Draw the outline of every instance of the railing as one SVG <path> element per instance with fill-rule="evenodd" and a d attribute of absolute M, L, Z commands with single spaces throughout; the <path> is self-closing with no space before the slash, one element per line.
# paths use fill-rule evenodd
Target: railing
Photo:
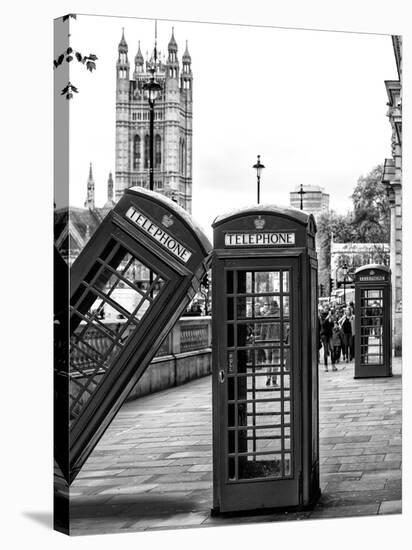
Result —
<path fill-rule="evenodd" d="M 175 325 L 163 342 L 147 370 L 130 394 L 129 399 L 164 389 L 168 387 L 178 385 L 211 372 L 211 317 L 182 317 Z M 102 354 L 109 348 L 111 340 L 103 335 L 98 331 L 89 330 L 88 337 L 84 344 L 79 344 L 81 351 L 74 348 L 70 359 L 71 369 L 72 389 L 76 386 L 92 374 L 94 380 L 97 384 L 104 373 L 102 369 L 96 372 L 93 357 L 93 348 Z M 121 328 L 122 321 L 103 321 L 104 325 L 115 333 Z M 82 325 L 77 329 L 82 331 Z"/>

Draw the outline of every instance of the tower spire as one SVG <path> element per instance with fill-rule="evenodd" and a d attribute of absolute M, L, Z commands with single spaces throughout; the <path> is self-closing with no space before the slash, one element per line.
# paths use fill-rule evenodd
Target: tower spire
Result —
<path fill-rule="evenodd" d="M 86 200 L 84 204 L 85 209 L 86 208 L 93 209 L 95 208 L 95 183 L 93 177 L 92 164 L 90 161 L 89 174 L 87 182 L 87 193 Z"/>

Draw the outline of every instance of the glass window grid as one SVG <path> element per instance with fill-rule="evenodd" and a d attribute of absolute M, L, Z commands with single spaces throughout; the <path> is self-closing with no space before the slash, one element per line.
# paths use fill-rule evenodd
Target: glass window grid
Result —
<path fill-rule="evenodd" d="M 251 430 L 253 435 L 249 438 L 253 444 L 253 452 L 239 452 L 239 438 L 234 436 L 234 452 L 228 452 L 228 481 L 241 481 L 248 478 L 240 478 L 239 473 L 239 464 L 238 457 L 253 457 L 254 462 L 258 456 L 281 456 L 281 476 L 268 476 L 277 479 L 285 479 L 293 476 L 292 466 L 291 401 L 291 377 L 290 366 L 287 372 L 289 379 L 289 386 L 285 389 L 283 375 L 286 368 L 285 361 L 285 349 L 289 350 L 289 359 L 291 335 L 289 332 L 289 343 L 285 345 L 284 323 L 287 319 L 290 332 L 290 271 L 281 269 L 276 270 L 279 274 L 279 291 L 257 292 L 238 292 L 238 273 L 252 273 L 252 288 L 255 289 L 255 271 L 245 270 L 226 270 L 227 291 L 226 296 L 226 305 L 233 308 L 230 316 L 226 307 L 227 318 L 226 327 L 233 326 L 233 345 L 227 345 L 229 362 L 229 367 L 233 372 L 228 376 L 229 380 L 249 376 L 253 381 L 251 390 L 253 399 L 239 399 L 238 384 L 234 383 L 234 400 L 228 400 L 228 405 L 233 403 L 235 426 L 228 428 L 228 437 L 246 429 Z M 268 321 L 275 318 L 279 320 L 281 328 L 281 342 L 279 347 L 282 372 L 277 371 L 276 376 L 281 380 L 281 384 L 277 390 L 281 392 L 281 397 L 266 400 L 256 398 L 256 393 L 260 390 L 273 391 L 273 388 L 256 388 L 255 377 L 269 376 L 266 372 L 249 374 L 245 373 L 238 373 L 236 350 L 240 351 L 257 349 L 261 349 L 265 344 L 249 346 L 238 346 L 238 331 L 234 329 L 235 325 L 252 321 L 262 322 L 262 317 L 254 315 L 250 318 L 238 320 L 238 308 L 237 299 L 246 297 L 279 297 L 279 317 L 267 317 Z M 259 428 L 255 424 L 249 425 L 239 425 L 239 417 L 238 404 L 252 404 L 252 412 L 246 415 L 256 418 L 256 405 L 260 402 L 267 403 L 280 402 L 281 409 L 277 414 L 282 418 L 289 416 L 289 422 L 277 424 L 273 426 L 281 429 L 281 436 L 273 439 L 281 439 L 281 449 L 269 451 L 256 451 L 256 444 L 257 438 L 256 433 Z M 289 297 L 287 318 L 283 314 L 283 297 Z M 285 401 L 289 402 L 289 410 L 285 411 Z M 260 365 L 264 368 L 270 367 L 273 363 Z M 287 473 L 285 471 L 286 460 L 289 460 Z M 267 424 L 266 428 L 271 428 L 273 424 Z M 282 396 L 286 391 L 289 397 Z M 253 310 L 255 301 L 251 301 Z M 288 447 L 283 443 L 288 440 Z M 259 272 L 269 273 L 263 269 Z M 272 366 L 281 367 L 277 363 Z M 266 414 L 274 415 L 273 411 Z M 259 416 L 265 416 L 261 412 Z M 246 389 L 247 394 L 251 391 Z M 247 291 L 247 281 L 245 285 Z M 264 429 L 265 425 L 260 425 Z M 286 430 L 289 432 L 286 436 Z"/>
<path fill-rule="evenodd" d="M 98 384 L 94 379 L 106 372 L 109 368 L 108 359 L 112 362 L 120 352 L 124 345 L 126 331 L 132 326 L 128 336 L 133 332 L 141 319 L 137 319 L 135 315 L 145 300 L 151 303 L 156 299 L 158 292 L 154 293 L 155 288 L 158 283 L 165 285 L 165 280 L 156 274 L 149 288 L 145 292 L 124 276 L 124 275 L 135 260 L 144 265 L 130 250 L 122 244 L 118 243 L 113 246 L 114 238 L 111 242 L 113 248 L 108 254 L 108 247 L 106 247 L 88 274 L 92 273 L 89 284 L 82 280 L 83 292 L 77 293 L 75 304 L 70 306 L 71 318 L 77 316 L 84 322 L 84 326 L 79 325 L 79 333 L 74 332 L 71 338 L 71 348 L 76 350 L 94 363 L 94 368 L 89 365 L 83 369 L 71 361 L 69 374 L 71 382 L 78 386 L 81 390 L 75 395 L 70 392 L 70 417 L 72 422 L 79 415 L 81 407 L 85 404 L 85 400 L 92 395 Z M 131 314 L 109 297 L 118 284 L 119 280 L 137 292 L 141 298 Z M 120 324 L 120 330 L 114 334 L 98 317 L 99 313 L 106 303 L 125 317 L 126 322 Z M 91 346 L 87 342 L 82 340 L 89 328 L 99 331 L 105 338 L 109 338 L 111 343 L 103 354 Z M 112 275 L 117 276 L 117 281 L 113 284 L 107 294 L 98 290 L 94 286 L 98 278 L 106 270 Z M 86 298 L 88 294 L 96 297 L 91 303 L 85 315 L 78 309 Z M 99 306 L 92 314 L 89 309 L 96 303 L 96 299 L 101 299 Z M 116 269 L 110 264 L 119 253 L 121 253 Z M 123 258 L 129 254 L 130 257 L 123 268 L 119 270 Z M 78 380 L 78 375 L 82 375 L 82 381 Z M 111 353 L 117 348 L 115 355 Z"/>
<path fill-rule="evenodd" d="M 383 355 L 383 335 L 382 331 L 383 323 L 383 289 L 361 289 L 360 305 L 360 345 L 361 365 L 366 366 L 372 365 L 376 366 L 384 364 Z M 380 311 L 379 315 L 372 311 L 377 309 L 377 307 Z M 370 338 L 375 338 L 377 341 L 368 342 Z M 379 329 L 380 334 L 376 337 L 376 329 Z"/>

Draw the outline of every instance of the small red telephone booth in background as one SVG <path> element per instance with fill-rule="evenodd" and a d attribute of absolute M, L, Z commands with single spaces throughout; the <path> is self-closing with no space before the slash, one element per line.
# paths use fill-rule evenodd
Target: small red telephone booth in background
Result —
<path fill-rule="evenodd" d="M 392 368 L 391 301 L 391 271 L 386 265 L 370 264 L 358 268 L 355 272 L 355 368 L 354 378 L 392 376 Z"/>

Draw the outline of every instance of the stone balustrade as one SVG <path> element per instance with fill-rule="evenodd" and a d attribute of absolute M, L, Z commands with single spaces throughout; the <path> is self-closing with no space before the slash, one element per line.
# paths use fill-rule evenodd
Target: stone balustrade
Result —
<path fill-rule="evenodd" d="M 203 317 L 183 317 L 178 321 L 159 348 L 157 353 L 146 371 L 130 393 L 128 400 L 134 399 L 141 396 L 182 384 L 188 381 L 211 374 L 211 316 Z M 110 345 L 110 340 L 97 331 L 90 330 L 88 334 L 89 341 L 81 346 L 83 353 L 78 353 L 74 350 L 71 359 L 71 377 L 73 383 L 75 378 L 80 383 L 93 372 L 93 348 L 101 353 L 105 351 Z M 93 378 L 97 384 L 104 372 L 94 372 Z M 121 321 L 107 322 L 112 330 L 117 328 Z"/>

